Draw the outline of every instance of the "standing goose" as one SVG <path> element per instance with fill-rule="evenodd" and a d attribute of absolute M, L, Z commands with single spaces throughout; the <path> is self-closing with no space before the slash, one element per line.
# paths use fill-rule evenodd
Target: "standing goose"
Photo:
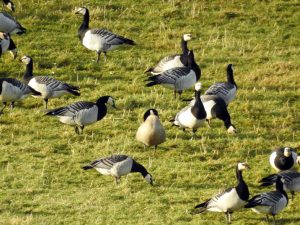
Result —
<path fill-rule="evenodd" d="M 106 103 L 115 108 L 115 100 L 110 96 L 102 96 L 95 103 L 91 102 L 79 101 L 81 102 L 76 102 L 68 106 L 62 107 L 55 109 L 51 110 L 47 113 L 45 115 L 53 116 L 57 116 L 59 118 L 60 122 L 74 126 L 75 126 L 75 132 L 78 134 L 82 133 L 85 126 L 92 124 L 102 119 L 106 115 L 107 111 Z"/>
<path fill-rule="evenodd" d="M 297 154 L 294 149 L 287 147 L 282 147 L 274 150 L 272 154 L 270 156 L 269 161 L 272 167 L 277 171 L 282 171 L 292 169 L 297 163 Z"/>
<path fill-rule="evenodd" d="M 201 93 L 201 83 L 199 82 L 195 84 L 195 100 L 193 105 L 189 105 L 184 108 L 180 111 L 177 114 L 174 120 L 170 121 L 175 123 L 173 124 L 180 127 L 193 129 L 192 130 L 192 134 L 193 133 L 192 139 L 193 139 L 198 128 L 202 126 L 205 122 L 206 118 L 207 115 L 204 107 L 200 97 Z"/>
<path fill-rule="evenodd" d="M 276 183 L 277 178 L 280 177 L 281 177 L 281 181 L 283 182 L 283 186 L 285 191 L 290 191 L 292 196 L 291 200 L 292 199 L 293 200 L 295 193 L 296 192 L 300 191 L 300 173 L 296 171 L 283 171 L 276 174 L 272 174 L 264 178 L 259 181 L 263 187 L 272 185 L 272 184 Z"/>
<path fill-rule="evenodd" d="M 200 67 L 196 64 L 193 51 L 189 51 L 188 58 L 188 66 L 186 67 L 178 67 L 171 69 L 165 71 L 160 74 L 152 76 L 147 79 L 147 81 L 151 81 L 145 85 L 148 87 L 160 84 L 167 87 L 175 89 L 174 90 L 174 95 L 176 99 L 176 93 L 178 92 L 180 97 L 181 95 L 183 90 L 190 88 L 192 86 L 200 79 L 201 73 Z"/>
<path fill-rule="evenodd" d="M 20 35 L 26 32 L 26 29 L 9 14 L 5 12 L 0 12 L 0 32 L 3 32 L 11 34 L 16 34 Z"/>
<path fill-rule="evenodd" d="M 121 176 L 128 175 L 126 174 L 137 172 L 141 173 L 145 180 L 152 185 L 153 185 L 153 180 L 152 176 L 148 172 L 143 165 L 140 164 L 130 157 L 126 155 L 114 155 L 107 157 L 96 160 L 89 165 L 83 167 L 84 170 L 87 170 L 95 168 L 98 172 L 104 175 L 109 175 L 115 177 L 115 178 L 117 185 L 120 181 Z"/>
<path fill-rule="evenodd" d="M 161 73 L 169 69 L 171 69 L 177 67 L 184 67 L 188 65 L 188 54 L 189 50 L 187 46 L 187 43 L 190 39 L 191 41 L 192 35 L 190 34 L 183 34 L 181 41 L 182 54 L 178 54 L 164 57 L 164 58 L 160 60 L 156 66 L 145 71 L 146 72 L 151 72 L 151 74 L 156 75 Z"/>
<path fill-rule="evenodd" d="M 141 142 L 146 146 L 154 146 L 154 147 L 156 151 L 157 146 L 165 141 L 166 137 L 164 128 L 160 122 L 157 110 L 153 109 L 150 109 L 145 112 L 144 117 L 144 121 L 140 126 L 137 131 L 136 135 L 136 139 Z"/>
<path fill-rule="evenodd" d="M 209 87 L 209 89 L 204 93 L 207 95 L 216 95 L 222 98 L 224 98 L 223 99 L 227 105 L 235 98 L 237 89 L 237 86 L 234 80 L 233 73 L 233 65 L 231 64 L 230 63 L 227 67 L 227 82 L 218 82 Z"/>
<path fill-rule="evenodd" d="M 9 0 L 3 0 L 3 5 L 2 10 L 4 7 L 4 6 L 8 8 L 10 10 L 14 12 L 15 11 L 15 7 L 13 2 Z"/>
<path fill-rule="evenodd" d="M 38 92 L 37 92 L 27 85 L 15 79 L 11 78 L 0 78 L 0 99 L 3 103 L 3 108 L 0 110 L 0 114 L 2 114 L 4 109 L 6 106 L 7 102 L 11 102 L 11 109 L 13 109 L 15 100 L 16 101 L 18 101 L 23 99 L 29 95 L 36 95 L 34 96 L 42 95 Z"/>
<path fill-rule="evenodd" d="M 266 214 L 267 221 L 269 222 L 269 220 L 268 215 L 272 215 L 273 217 L 274 224 L 276 224 L 275 217 L 275 215 L 279 213 L 281 211 L 287 206 L 288 202 L 288 197 L 286 193 L 283 188 L 283 184 L 279 175 L 276 180 L 276 191 L 262 193 L 257 195 L 250 199 L 248 203 L 245 206 L 245 208 L 251 208 L 254 212 Z"/>
<path fill-rule="evenodd" d="M 2 32 L 0 32 L 0 56 L 1 58 L 1 54 L 6 53 L 4 52 L 9 51 L 12 55 L 14 60 L 17 56 L 17 49 L 15 44 L 11 38 L 10 35 Z"/>
<path fill-rule="evenodd" d="M 101 52 L 103 52 L 106 60 L 106 52 L 114 49 L 118 47 L 123 44 L 134 45 L 135 45 L 134 41 L 121 36 L 115 34 L 105 29 L 100 28 L 92 29 L 89 28 L 89 10 L 85 7 L 77 7 L 79 8 L 75 8 L 75 14 L 82 14 L 83 16 L 83 21 L 78 31 L 78 36 L 85 47 L 90 50 L 98 52 L 97 53 L 97 62 L 98 64 Z"/>
<path fill-rule="evenodd" d="M 236 176 L 238 183 L 239 184 L 235 187 L 227 189 L 223 192 L 214 196 L 214 197 L 200 204 L 195 207 L 194 214 L 201 213 L 207 211 L 220 212 L 224 212 L 226 216 L 227 223 L 230 224 L 231 220 L 230 216 L 233 212 L 238 210 L 242 208 L 242 207 L 246 205 L 249 198 L 249 192 L 248 187 L 244 180 L 243 179 L 242 172 L 243 170 L 248 168 L 248 165 L 245 163 L 238 163 L 236 169 Z"/>
<path fill-rule="evenodd" d="M 48 99 L 53 98 L 57 98 L 65 94 L 71 94 L 76 96 L 80 96 L 80 95 L 79 91 L 78 93 L 79 87 L 73 86 L 48 76 L 38 76 L 34 77 L 33 74 L 33 61 L 31 57 L 27 56 L 22 56 L 21 60 L 26 66 L 26 70 L 23 76 L 23 81 L 34 89 L 42 94 L 42 98 L 44 99 L 45 107 L 47 110 L 48 103 Z"/>

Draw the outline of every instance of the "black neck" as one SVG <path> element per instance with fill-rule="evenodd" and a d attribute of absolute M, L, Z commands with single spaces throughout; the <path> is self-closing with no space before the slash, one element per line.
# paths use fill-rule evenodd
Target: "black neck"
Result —
<path fill-rule="evenodd" d="M 233 71 L 231 67 L 230 67 L 228 68 L 227 69 L 227 82 L 235 85 L 236 86 L 237 86 L 234 80 Z"/>
<path fill-rule="evenodd" d="M 181 42 L 182 54 L 187 55 L 188 55 L 188 50 L 189 52 L 187 45 L 187 40 L 186 42 L 182 36 Z"/>
<path fill-rule="evenodd" d="M 16 46 L 12 39 L 10 39 L 10 43 L 8 49 L 8 50 L 12 50 L 16 49 Z"/>
<path fill-rule="evenodd" d="M 278 176 L 276 182 L 276 190 L 284 195 L 287 199 L 288 201 L 288 197 L 287 194 L 284 189 L 283 182 L 282 184 L 281 178 L 282 177 Z"/>
<path fill-rule="evenodd" d="M 86 32 L 89 28 L 89 12 L 87 8 L 86 11 L 86 12 L 83 17 L 83 21 L 80 27 L 79 28 L 78 32 L 78 36 L 80 39 L 81 40 L 82 40 Z"/>
<path fill-rule="evenodd" d="M 107 109 L 106 105 L 107 99 L 104 97 L 102 97 L 98 99 L 96 103 L 97 107 L 98 107 L 98 111 L 97 120 L 101 120 L 106 114 L 107 113 Z"/>
<path fill-rule="evenodd" d="M 225 119 L 224 120 L 224 124 L 227 129 L 232 125 L 231 122 L 231 118 L 229 117 Z"/>
<path fill-rule="evenodd" d="M 196 76 L 196 77 L 197 82 L 200 78 L 201 74 L 201 70 L 200 68 L 197 64 L 194 59 L 194 57 L 189 56 L 188 61 L 188 67 L 190 68 L 195 72 Z"/>
<path fill-rule="evenodd" d="M 238 181 L 238 184 L 236 188 L 237 192 L 239 196 L 242 200 L 247 201 L 249 198 L 249 190 L 247 184 L 244 182 L 242 174 L 242 171 L 238 169 L 238 166 L 236 169 L 236 177 Z"/>
<path fill-rule="evenodd" d="M 26 65 L 26 69 L 25 72 L 23 76 L 23 79 L 24 83 L 28 84 L 28 83 L 33 77 L 33 62 L 31 61 Z"/>
<path fill-rule="evenodd" d="M 144 178 L 148 173 L 144 166 L 143 166 L 140 164 L 134 161 L 133 162 L 131 172 L 137 172 L 141 173 Z"/>
<path fill-rule="evenodd" d="M 201 92 L 199 91 L 195 91 L 195 102 L 191 109 L 192 114 L 198 119 L 204 119 L 206 116 L 206 112 L 202 102 L 200 98 Z"/>

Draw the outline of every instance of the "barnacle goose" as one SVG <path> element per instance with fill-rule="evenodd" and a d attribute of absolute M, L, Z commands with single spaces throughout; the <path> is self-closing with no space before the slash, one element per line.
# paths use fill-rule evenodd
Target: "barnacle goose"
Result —
<path fill-rule="evenodd" d="M 237 131 L 236 127 L 231 123 L 231 118 L 227 108 L 227 106 L 225 102 L 222 98 L 215 95 L 201 95 L 201 100 L 205 109 L 207 115 L 206 117 L 206 121 L 207 121 L 209 126 L 210 126 L 211 120 L 215 118 L 217 118 L 223 121 L 228 133 L 236 133 Z M 194 105 L 195 99 L 194 99 L 190 101 L 190 106 Z"/>
<path fill-rule="evenodd" d="M 159 61 L 157 65 L 153 68 L 150 68 L 144 72 L 151 72 L 151 74 L 156 75 L 161 73 L 169 69 L 171 69 L 177 67 L 184 67 L 188 65 L 188 54 L 189 50 L 187 46 L 187 43 L 190 39 L 191 41 L 192 35 L 190 34 L 183 34 L 181 41 L 182 54 L 178 54 L 164 57 L 164 58 Z"/>
<path fill-rule="evenodd" d="M 156 149 L 158 145 L 164 142 L 166 138 L 166 136 L 164 128 L 159 119 L 158 113 L 156 109 L 148 109 L 144 114 L 144 121 L 140 126 L 137 131 L 136 135 L 136 139 L 141 142 L 146 146 L 152 146 Z"/>
<path fill-rule="evenodd" d="M 192 129 L 192 134 L 193 132 L 192 140 L 195 136 L 195 133 L 199 127 L 203 126 L 204 123 L 206 118 L 206 112 L 200 97 L 201 93 L 201 84 L 202 83 L 198 82 L 195 85 L 195 100 L 193 105 L 189 105 L 185 107 L 180 111 L 176 114 L 175 119 L 170 120 L 170 122 L 173 122 L 175 126 L 178 126 L 184 128 L 182 129 L 188 128 Z"/>
<path fill-rule="evenodd" d="M 292 196 L 291 199 L 292 199 L 292 201 L 296 191 L 297 192 L 300 191 L 300 173 L 296 171 L 282 171 L 277 174 L 272 174 L 264 178 L 259 181 L 263 187 L 272 185 L 272 184 L 276 183 L 277 178 L 280 177 L 281 177 L 281 181 L 283 182 L 283 187 L 285 191 L 290 191 Z"/>
<path fill-rule="evenodd" d="M 10 35 L 2 32 L 0 32 L 0 56 L 7 51 L 9 51 L 12 55 L 14 60 L 17 56 L 17 48 L 15 44 L 11 38 Z"/>
<path fill-rule="evenodd" d="M 218 82 L 209 87 L 209 89 L 204 93 L 207 95 L 216 95 L 224 99 L 224 100 L 227 105 L 235 98 L 237 89 L 237 86 L 234 80 L 233 73 L 233 65 L 231 64 L 230 63 L 227 67 L 227 82 Z"/>
<path fill-rule="evenodd" d="M 225 191 L 216 195 L 212 198 L 196 206 L 194 211 L 191 213 L 195 214 L 200 213 L 207 211 L 220 212 L 224 212 L 226 216 L 227 223 L 231 224 L 231 214 L 246 205 L 249 198 L 249 191 L 247 185 L 243 179 L 242 172 L 243 170 L 248 168 L 247 164 L 243 162 L 242 164 L 241 162 L 237 164 L 236 171 L 236 177 L 239 184 L 235 187 L 226 189 Z"/>
<path fill-rule="evenodd" d="M 248 202 L 245 206 L 245 208 L 251 208 L 254 212 L 266 214 L 266 217 L 269 223 L 269 220 L 268 215 L 272 215 L 273 217 L 274 224 L 276 224 L 275 217 L 275 215 L 279 213 L 281 211 L 287 206 L 288 202 L 288 197 L 286 193 L 283 188 L 283 184 L 281 180 L 281 176 L 278 176 L 276 180 L 276 191 L 262 193 L 254 196 Z"/>
<path fill-rule="evenodd" d="M 42 98 L 44 99 L 45 107 L 47 110 L 48 100 L 48 99 L 53 98 L 57 98 L 65 94 L 69 93 L 76 96 L 80 96 L 79 89 L 79 87 L 74 86 L 55 79 L 53 77 L 45 76 L 38 76 L 34 77 L 33 74 L 33 61 L 31 57 L 27 56 L 22 56 L 21 60 L 26 66 L 26 70 L 23 76 L 23 81 L 34 89 L 42 94 Z"/>
<path fill-rule="evenodd" d="M 102 28 L 90 29 L 89 26 L 89 10 L 85 7 L 77 7 L 79 8 L 75 8 L 75 14 L 82 14 L 83 16 L 83 21 L 79 29 L 78 30 L 78 36 L 83 44 L 87 49 L 98 52 L 97 53 L 97 62 L 98 64 L 101 52 L 103 52 L 106 60 L 106 52 L 114 49 L 118 47 L 123 44 L 134 45 L 135 45 L 134 41 L 118 35 L 111 32 L 107 30 Z"/>
<path fill-rule="evenodd" d="M 78 134 L 82 133 L 85 126 L 92 124 L 102 119 L 106 115 L 107 111 L 106 103 L 115 108 L 115 100 L 110 96 L 102 96 L 95 102 L 97 103 L 82 101 L 76 102 L 68 106 L 62 107 L 48 111 L 45 115 L 53 116 L 57 116 L 59 118 L 60 122 L 74 126 L 75 126 L 75 132 Z"/>
<path fill-rule="evenodd" d="M 42 94 L 38 92 L 33 89 L 29 86 L 13 78 L 0 78 L 0 99 L 3 103 L 3 107 L 0 111 L 0 114 L 2 114 L 4 109 L 6 106 L 7 102 L 11 102 L 11 109 L 13 109 L 15 100 L 16 101 L 18 101 L 23 99 L 29 95 L 33 95 L 37 96 Z"/>
<path fill-rule="evenodd" d="M 8 8 L 9 9 L 14 12 L 15 11 L 15 7 L 13 2 L 9 0 L 3 0 L 3 7 L 1 8 L 4 8 L 4 6 Z"/>
<path fill-rule="evenodd" d="M 121 176 L 128 175 L 126 174 L 137 172 L 141 173 L 145 180 L 152 185 L 153 185 L 153 180 L 152 175 L 148 173 L 144 166 L 140 164 L 130 157 L 126 155 L 114 155 L 107 157 L 98 159 L 94 161 L 89 165 L 82 167 L 84 170 L 95 169 L 100 173 L 104 175 L 109 175 L 115 177 L 115 180 L 117 184 L 121 181 L 120 180 Z"/>
<path fill-rule="evenodd" d="M 188 56 L 188 66 L 186 67 L 178 67 L 167 70 L 157 75 L 152 76 L 147 79 L 146 81 L 151 81 L 145 85 L 148 87 L 159 84 L 161 84 L 164 86 L 175 89 L 174 90 L 174 95 L 176 99 L 176 92 L 178 92 L 180 97 L 181 95 L 183 90 L 190 88 L 192 86 L 200 79 L 201 73 L 200 67 L 196 64 L 193 51 L 189 51 Z"/>
<path fill-rule="evenodd" d="M 280 148 L 276 148 L 270 156 L 269 161 L 271 165 L 276 171 L 280 171 L 292 169 L 297 163 L 297 154 L 295 151 L 295 149 L 287 147 L 278 147 Z"/>
<path fill-rule="evenodd" d="M 0 12 L 0 31 L 3 32 L 11 34 L 16 34 L 20 35 L 26 32 L 26 29 L 17 21 L 11 15 L 6 12 Z"/>

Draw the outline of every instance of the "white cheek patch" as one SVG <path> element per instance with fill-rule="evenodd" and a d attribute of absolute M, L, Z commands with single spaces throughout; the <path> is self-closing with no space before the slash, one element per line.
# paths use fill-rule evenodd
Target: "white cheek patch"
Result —
<path fill-rule="evenodd" d="M 152 176 L 149 174 L 147 174 L 144 179 L 149 183 L 153 182 L 152 181 Z"/>
<path fill-rule="evenodd" d="M 237 132 L 237 128 L 236 130 L 233 126 L 230 126 L 227 130 L 227 132 L 233 134 Z"/>

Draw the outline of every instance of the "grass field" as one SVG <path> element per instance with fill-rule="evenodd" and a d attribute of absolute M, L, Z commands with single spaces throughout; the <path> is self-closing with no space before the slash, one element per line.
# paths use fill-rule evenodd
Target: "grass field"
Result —
<path fill-rule="evenodd" d="M 12 112 L 6 109 L 0 119 L 0 224 L 173 224 L 225 224 L 225 216 L 221 213 L 207 213 L 193 216 L 188 213 L 195 205 L 209 198 L 221 189 L 235 185 L 236 181 L 234 170 L 237 161 L 247 161 L 252 169 L 244 172 L 244 177 L 249 186 L 251 195 L 267 190 L 258 188 L 258 182 L 262 177 L 274 172 L 269 165 L 268 157 L 275 146 L 300 146 L 300 58 L 299 54 L 300 38 L 300 3 L 295 0 L 253 1 L 182 1 L 176 0 L 152 1 L 148 0 L 140 1 L 89 1 L 85 6 L 90 9 L 91 27 L 105 27 L 114 32 L 135 40 L 137 45 L 133 47 L 124 47 L 108 53 L 108 61 L 95 64 L 96 54 L 84 48 L 77 37 L 77 30 L 82 21 L 82 16 L 74 15 L 73 9 L 84 1 L 14 0 L 17 9 L 14 14 L 28 31 L 24 36 L 12 36 L 19 49 L 18 56 L 29 55 L 34 59 L 34 75 L 49 75 L 81 87 L 81 97 L 67 96 L 49 101 L 49 108 L 59 107 L 80 100 L 94 101 L 102 95 L 112 95 L 116 100 L 117 110 L 109 108 L 107 116 L 102 121 L 87 127 L 82 135 L 76 135 L 72 127 L 62 124 L 56 118 L 44 117 L 43 100 L 30 97 L 18 103 Z M 164 56 L 180 52 L 180 38 L 183 33 L 191 33 L 195 38 L 188 44 L 194 51 L 196 59 L 202 70 L 201 82 L 205 91 L 213 82 L 226 80 L 226 67 L 230 62 L 234 64 L 235 79 L 239 88 L 236 99 L 228 107 L 233 121 L 239 132 L 235 135 L 228 135 L 221 121 L 213 120 L 211 128 L 205 127 L 198 130 L 198 140 L 190 140 L 190 134 L 174 127 L 168 122 L 186 103 L 174 99 L 172 90 L 159 87 L 144 88 L 146 75 L 143 71 L 153 65 Z M 118 153 L 130 155 L 145 166 L 155 179 L 154 187 L 146 183 L 139 174 L 132 174 L 122 178 L 120 185 L 115 185 L 113 178 L 101 175 L 95 171 L 82 171 L 82 166 L 97 158 Z M 153 149 L 145 149 L 135 139 L 135 133 L 142 119 L 143 114 L 149 107 L 156 107 L 167 132 L 167 141 L 154 153 Z M 21 79 L 25 69 L 24 65 L 5 54 L 0 60 L 0 77 L 13 77 Z M 279 224 L 300 224 L 299 193 L 283 212 L 278 215 Z M 266 224 L 264 217 L 249 210 L 243 210 L 233 214 L 233 224 Z M 183 98 L 189 98 L 194 94 L 192 89 L 183 92 Z"/>

